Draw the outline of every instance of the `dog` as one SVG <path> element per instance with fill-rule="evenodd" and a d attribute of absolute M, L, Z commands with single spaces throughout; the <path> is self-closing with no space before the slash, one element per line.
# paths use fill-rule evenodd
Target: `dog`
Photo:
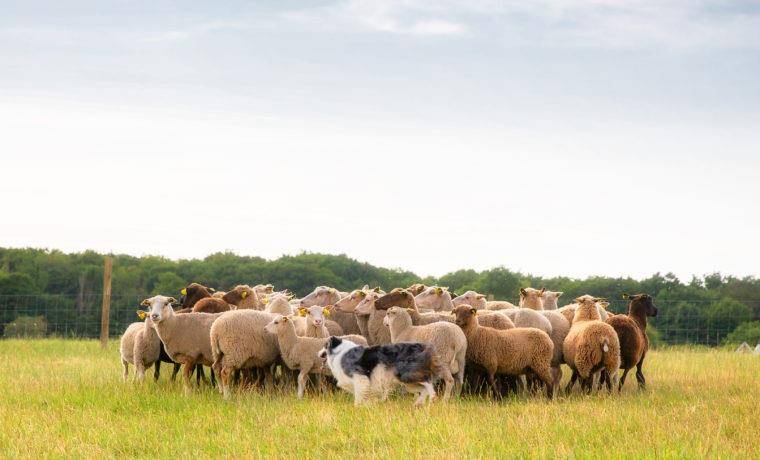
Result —
<path fill-rule="evenodd" d="M 364 347 L 347 340 L 332 336 L 327 340 L 324 348 L 320 350 L 319 357 L 325 360 L 340 388 L 354 394 L 354 406 L 359 406 L 376 394 L 382 401 L 386 400 L 391 390 L 404 385 L 410 392 L 418 394 L 414 404 L 418 406 L 434 400 L 436 395 L 432 382 L 439 371 L 439 366 L 436 360 L 432 344 L 412 342 Z"/>

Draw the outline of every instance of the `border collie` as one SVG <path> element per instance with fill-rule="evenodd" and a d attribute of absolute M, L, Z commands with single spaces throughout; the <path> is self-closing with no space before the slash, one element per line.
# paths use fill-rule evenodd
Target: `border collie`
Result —
<path fill-rule="evenodd" d="M 359 406 L 373 395 L 379 395 L 381 400 L 386 400 L 390 391 L 399 386 L 405 386 L 410 392 L 419 393 L 414 405 L 420 405 L 435 398 L 435 392 L 432 382 L 439 370 L 432 345 L 423 343 L 401 343 L 367 347 L 360 346 L 350 341 L 333 336 L 327 340 L 324 348 L 320 350 L 319 357 L 326 360 L 339 387 L 354 394 L 354 405 Z"/>

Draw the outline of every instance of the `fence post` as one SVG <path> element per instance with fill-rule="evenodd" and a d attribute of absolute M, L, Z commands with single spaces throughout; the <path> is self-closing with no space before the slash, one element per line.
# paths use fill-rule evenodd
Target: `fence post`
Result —
<path fill-rule="evenodd" d="M 104 350 L 107 346 L 109 337 L 109 321 L 110 309 L 111 287 L 111 282 L 112 260 L 110 257 L 106 256 L 104 262 L 103 289 L 100 338 L 101 346 Z"/>

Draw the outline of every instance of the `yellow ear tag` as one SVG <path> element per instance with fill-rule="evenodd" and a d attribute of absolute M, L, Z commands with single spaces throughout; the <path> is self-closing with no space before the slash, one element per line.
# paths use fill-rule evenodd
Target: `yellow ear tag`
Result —
<path fill-rule="evenodd" d="M 186 288 L 184 288 L 180 291 L 181 295 L 187 295 L 187 291 Z"/>
<path fill-rule="evenodd" d="M 244 300 L 246 298 L 248 293 L 247 291 L 243 291 L 241 295 L 241 296 Z"/>
<path fill-rule="evenodd" d="M 268 304 L 269 300 L 269 296 L 267 296 L 263 298 L 263 302 L 265 305 Z"/>
<path fill-rule="evenodd" d="M 146 312 L 142 310 L 139 310 L 136 312 L 138 317 L 141 319 L 145 319 L 147 315 L 147 313 Z"/>
<path fill-rule="evenodd" d="M 322 310 L 324 311 L 323 312 L 324 316 L 330 316 L 330 310 L 326 308 Z"/>
<path fill-rule="evenodd" d="M 298 312 L 299 316 L 306 316 L 306 309 L 299 309 Z"/>

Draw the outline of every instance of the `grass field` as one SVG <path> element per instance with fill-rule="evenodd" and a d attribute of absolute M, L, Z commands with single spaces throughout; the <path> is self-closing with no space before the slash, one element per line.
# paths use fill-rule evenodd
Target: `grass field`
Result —
<path fill-rule="evenodd" d="M 122 383 L 116 342 L 103 352 L 95 341 L 53 340 L 0 340 L 0 457 L 177 457 L 190 456 L 427 457 L 654 457 L 712 457 L 759 458 L 757 379 L 760 374 L 760 357 L 714 350 L 681 348 L 651 352 L 645 369 L 650 388 L 644 393 L 635 390 L 635 378 L 631 377 L 622 395 L 610 397 L 605 393 L 590 397 L 577 394 L 548 402 L 543 397 L 510 398 L 498 403 L 472 398 L 413 411 L 410 397 L 356 409 L 347 393 L 298 400 L 291 394 L 245 393 L 226 403 L 213 389 L 205 388 L 185 398 L 179 383 L 169 383 L 170 367 L 165 365 L 158 385 L 151 380 L 140 386 Z"/>

